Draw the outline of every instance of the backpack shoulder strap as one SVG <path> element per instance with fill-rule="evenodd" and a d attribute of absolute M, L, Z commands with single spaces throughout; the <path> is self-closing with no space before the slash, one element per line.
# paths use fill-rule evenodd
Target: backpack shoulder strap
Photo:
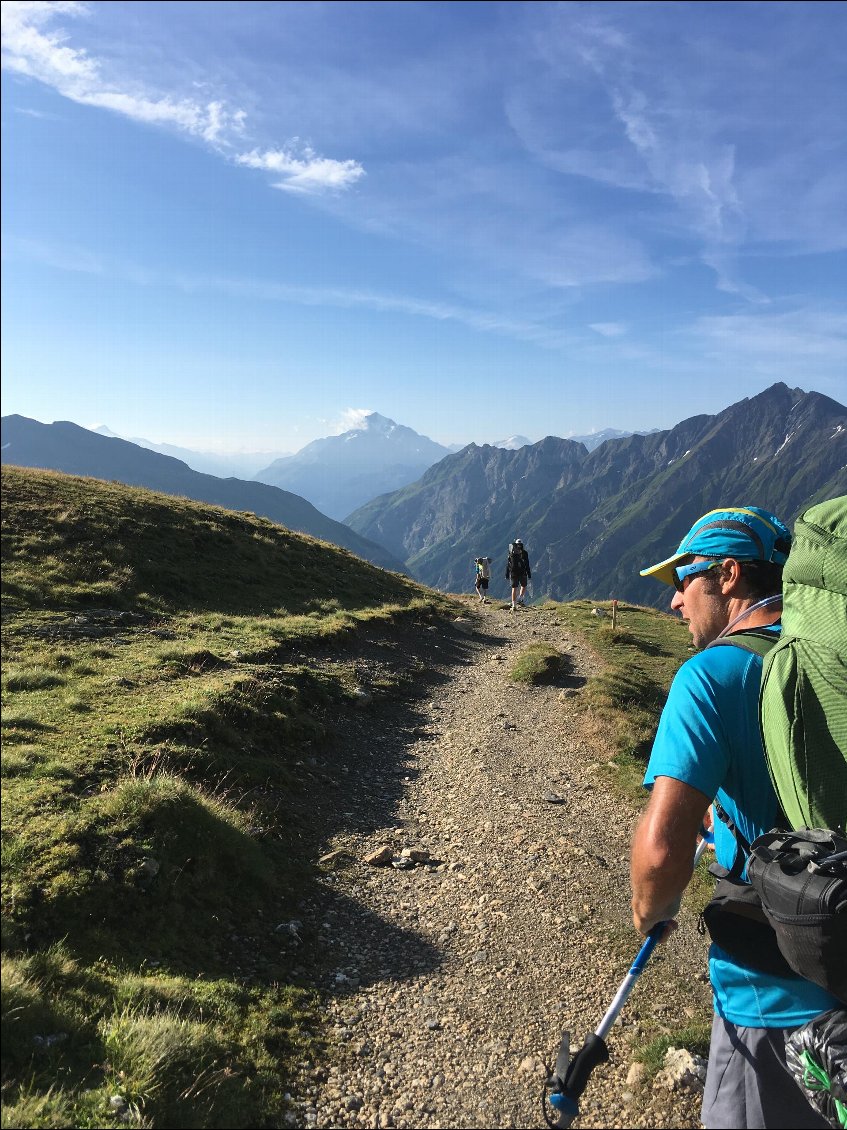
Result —
<path fill-rule="evenodd" d="M 772 632 L 763 628 L 752 628 L 733 633 L 715 640 L 708 644 L 706 649 L 718 646 L 735 646 L 764 658 L 778 641 L 779 637 Z"/>
<path fill-rule="evenodd" d="M 736 854 L 731 868 L 726 877 L 736 881 L 739 880 L 750 852 L 750 845 L 729 815 L 716 798 L 713 803 L 716 814 L 732 834 L 736 842 Z"/>

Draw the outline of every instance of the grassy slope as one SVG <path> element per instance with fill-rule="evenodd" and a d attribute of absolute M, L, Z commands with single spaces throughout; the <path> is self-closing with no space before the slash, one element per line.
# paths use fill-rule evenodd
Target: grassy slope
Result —
<path fill-rule="evenodd" d="M 5 467 L 3 474 L 4 643 L 3 782 L 3 1123 L 12 1126 L 95 1126 L 132 1124 L 155 1126 L 270 1126 L 281 1122 L 288 1062 L 321 1039 L 316 1000 L 300 987 L 273 927 L 291 915 L 314 875 L 300 838 L 336 716 L 353 690 L 356 674 L 340 665 L 332 675 L 303 661 L 309 642 L 326 641 L 343 656 L 345 639 L 399 618 L 428 618 L 445 606 L 443 598 L 345 553 L 257 518 L 99 481 Z M 592 615 L 589 601 L 555 606 L 566 625 L 583 633 L 602 659 L 603 670 L 583 691 L 586 721 L 616 787 L 637 788 L 641 762 L 672 674 L 688 653 L 688 634 L 676 619 L 622 603 L 617 631 Z M 110 1109 L 110 1096 L 120 1096 L 127 1108 Z"/>
<path fill-rule="evenodd" d="M 680 665 L 692 654 L 691 638 L 686 626 L 677 616 L 618 601 L 616 625 L 612 626 L 612 602 L 575 601 L 561 604 L 549 603 L 569 628 L 580 632 L 596 653 L 601 665 L 599 673 L 590 679 L 582 696 L 584 736 L 592 743 L 605 770 L 610 787 L 641 804 L 647 799 L 642 783 L 658 721 L 673 678 Z M 708 873 L 708 857 L 700 863 L 686 894 L 691 906 L 702 907 L 711 895 L 714 882 Z M 606 614 L 598 617 L 593 614 L 594 607 Z"/>
<path fill-rule="evenodd" d="M 272 927 L 290 914 L 311 878 L 299 844 L 315 777 L 302 769 L 305 742 L 314 765 L 333 728 L 327 718 L 350 698 L 356 676 L 340 665 L 332 675 L 304 664 L 297 650 L 406 617 L 429 618 L 445 606 L 443 598 L 346 553 L 261 519 L 102 481 L 7 467 L 3 471 L 4 649 L 3 698 L 3 1125 L 72 1126 L 136 1125 L 167 1126 L 258 1126 L 278 1124 L 283 1110 L 287 1060 L 318 1037 L 314 999 L 296 984 Z M 251 961 L 244 965 L 243 934 L 250 933 Z"/>
<path fill-rule="evenodd" d="M 596 734 L 600 737 L 619 775 L 640 787 L 644 767 L 671 681 L 679 666 L 691 653 L 691 636 L 679 617 L 621 601 L 618 605 L 615 627 L 612 622 L 612 603 L 579 600 L 563 604 L 551 603 L 546 606 L 555 609 L 565 625 L 581 632 L 597 653 L 603 665 L 600 674 L 589 682 L 584 699 L 587 714 L 594 719 Z M 593 615 L 596 607 L 603 615 Z"/>

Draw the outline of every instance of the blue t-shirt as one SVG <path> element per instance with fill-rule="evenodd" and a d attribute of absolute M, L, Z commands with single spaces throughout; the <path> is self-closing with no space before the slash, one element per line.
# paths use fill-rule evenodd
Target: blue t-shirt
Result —
<path fill-rule="evenodd" d="M 767 770 L 758 725 L 758 704 L 762 659 L 736 646 L 722 646 L 704 650 L 684 663 L 675 677 L 661 718 L 643 783 L 649 788 L 660 775 L 677 779 L 718 800 L 749 843 L 775 825 L 779 806 Z M 713 943 L 709 952 L 709 967 L 716 1013 L 736 1025 L 755 1027 L 794 1027 L 837 1005 L 836 999 L 811 982 L 796 978 L 782 978 L 746 967 Z M 717 862 L 730 870 L 738 845 L 724 822 L 715 819 L 715 847 Z"/>

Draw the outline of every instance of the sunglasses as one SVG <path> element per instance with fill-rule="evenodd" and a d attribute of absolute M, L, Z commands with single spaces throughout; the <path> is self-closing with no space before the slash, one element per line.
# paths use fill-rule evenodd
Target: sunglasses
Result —
<path fill-rule="evenodd" d="M 722 561 L 703 561 L 676 568 L 672 570 L 673 583 L 676 590 L 681 593 L 685 591 L 684 583 L 686 579 L 690 579 L 703 574 L 715 568 L 720 567 Z"/>

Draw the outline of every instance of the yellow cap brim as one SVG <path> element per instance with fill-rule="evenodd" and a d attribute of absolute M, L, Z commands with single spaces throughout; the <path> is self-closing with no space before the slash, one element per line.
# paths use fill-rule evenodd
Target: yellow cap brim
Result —
<path fill-rule="evenodd" d="M 673 587 L 674 583 L 673 569 L 684 559 L 692 555 L 689 553 L 677 554 L 653 566 L 640 571 L 640 575 L 646 577 L 648 576 Z"/>

